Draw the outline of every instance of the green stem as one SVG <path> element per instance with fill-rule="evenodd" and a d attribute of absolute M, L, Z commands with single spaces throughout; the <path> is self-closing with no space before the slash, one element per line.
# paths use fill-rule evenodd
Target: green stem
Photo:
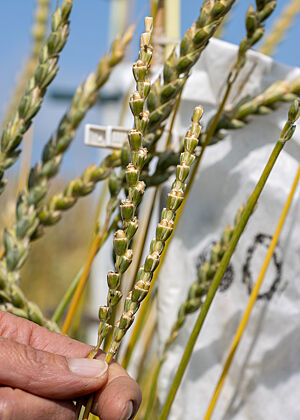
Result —
<path fill-rule="evenodd" d="M 162 367 L 164 360 L 160 360 L 157 364 L 155 371 L 155 373 L 152 379 L 152 382 L 150 392 L 148 396 L 148 400 L 146 410 L 144 415 L 143 420 L 149 420 L 151 415 L 152 409 L 154 408 L 154 404 L 156 400 L 157 392 L 156 393 L 157 387 L 158 379 L 161 367 Z"/>
<path fill-rule="evenodd" d="M 217 290 L 230 261 L 232 255 L 250 217 L 266 182 L 271 171 L 285 143 L 284 141 L 279 140 L 276 144 L 261 176 L 253 192 L 250 197 L 242 214 L 241 219 L 234 232 L 231 240 L 212 282 L 194 327 L 187 344 L 183 355 L 169 392 L 160 416 L 158 420 L 166 420 L 169 414 L 173 402 L 185 371 L 188 364 L 197 339 Z"/>
<path fill-rule="evenodd" d="M 51 319 L 51 321 L 52 321 L 56 323 L 58 322 L 67 306 L 70 302 L 74 294 L 81 276 L 83 270 L 82 266 L 71 283 L 68 288 L 57 307 Z"/>

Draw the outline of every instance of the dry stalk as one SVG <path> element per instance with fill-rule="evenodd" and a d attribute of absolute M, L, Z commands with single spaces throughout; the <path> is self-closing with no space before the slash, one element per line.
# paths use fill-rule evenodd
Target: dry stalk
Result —
<path fill-rule="evenodd" d="M 295 194 L 300 178 L 300 165 L 298 165 L 298 169 L 291 188 L 280 217 L 263 263 L 255 284 L 253 288 L 246 308 L 237 329 L 233 340 L 226 360 L 221 374 L 217 384 L 205 415 L 204 420 L 210 420 L 225 380 L 235 355 L 237 349 L 245 331 L 248 322 L 255 303 L 256 301 L 267 270 L 273 255 L 283 227 Z"/>

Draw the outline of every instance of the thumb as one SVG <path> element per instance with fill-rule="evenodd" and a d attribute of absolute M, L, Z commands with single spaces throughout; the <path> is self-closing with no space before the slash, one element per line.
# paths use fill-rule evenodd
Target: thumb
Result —
<path fill-rule="evenodd" d="M 33 394 L 53 399 L 72 399 L 82 395 L 89 394 L 103 387 L 107 381 L 108 377 L 107 371 L 108 365 L 102 360 L 96 360 L 80 358 L 68 358 L 48 352 L 35 349 L 27 345 L 21 344 L 5 338 L 0 337 L 0 386 L 4 385 L 25 390 Z"/>

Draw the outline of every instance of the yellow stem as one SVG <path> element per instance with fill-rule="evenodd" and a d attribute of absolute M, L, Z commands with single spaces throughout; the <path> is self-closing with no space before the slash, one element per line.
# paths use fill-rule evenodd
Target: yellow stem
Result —
<path fill-rule="evenodd" d="M 277 244 L 279 237 L 287 215 L 300 178 L 300 164 L 291 189 L 285 204 L 269 247 L 267 253 L 256 282 L 249 299 L 248 304 L 242 318 L 234 338 L 227 358 L 224 367 L 205 415 L 204 420 L 209 420 L 212 415 L 219 396 L 233 359 L 238 346 L 245 330 L 255 302 L 257 298 L 261 285 Z"/>
<path fill-rule="evenodd" d="M 83 419 L 81 420 L 88 420 L 89 416 L 94 400 L 94 394 L 91 394 L 89 397 L 87 404 L 86 404 L 83 416 Z"/>
<path fill-rule="evenodd" d="M 110 214 L 108 214 L 105 222 L 99 234 L 95 237 L 91 246 L 87 260 L 83 271 L 77 287 L 72 300 L 65 320 L 62 329 L 62 334 L 67 334 L 71 325 L 72 320 L 82 293 L 87 282 L 90 270 L 94 259 L 102 243 L 106 237 L 107 233 L 105 232 L 107 231 L 110 218 Z"/>

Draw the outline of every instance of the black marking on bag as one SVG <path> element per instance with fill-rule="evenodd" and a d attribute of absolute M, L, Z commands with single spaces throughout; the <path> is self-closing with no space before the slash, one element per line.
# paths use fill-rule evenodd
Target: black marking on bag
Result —
<path fill-rule="evenodd" d="M 248 248 L 246 256 L 246 260 L 242 268 L 242 282 L 246 285 L 249 295 L 251 294 L 253 287 L 255 279 L 254 280 L 251 271 L 251 265 L 253 256 L 259 245 L 261 245 L 267 249 L 272 239 L 272 236 L 267 234 L 259 233 L 255 237 L 252 245 Z M 257 299 L 271 300 L 274 294 L 278 289 L 282 276 L 282 258 L 279 245 L 278 243 L 272 257 L 272 261 L 274 265 L 275 271 L 275 277 L 271 280 L 271 285 L 267 291 L 263 292 L 258 295 Z"/>

